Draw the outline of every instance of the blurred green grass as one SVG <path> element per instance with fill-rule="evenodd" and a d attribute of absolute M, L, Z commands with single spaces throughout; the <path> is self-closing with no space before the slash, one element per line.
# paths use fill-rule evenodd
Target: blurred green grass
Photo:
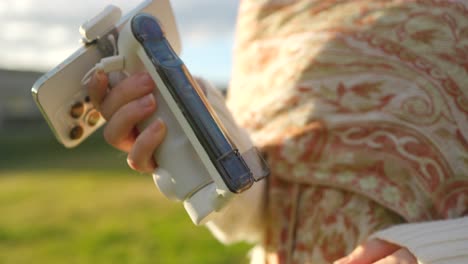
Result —
<path fill-rule="evenodd" d="M 105 144 L 99 133 L 74 150 L 68 150 L 59 145 L 45 126 L 41 126 L 28 129 L 14 129 L 15 132 L 0 130 L 0 263 L 175 263 L 248 263 L 246 256 L 249 246 L 245 244 L 225 246 L 216 241 L 206 228 L 194 226 L 180 203 L 174 203 L 161 196 L 154 185 L 150 176 L 138 174 L 128 169 L 125 163 L 125 155 L 114 150 Z"/>

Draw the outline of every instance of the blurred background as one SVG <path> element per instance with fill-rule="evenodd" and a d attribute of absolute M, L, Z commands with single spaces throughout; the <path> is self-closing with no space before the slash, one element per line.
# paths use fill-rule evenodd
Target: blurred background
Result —
<path fill-rule="evenodd" d="M 34 82 L 43 74 L 62 61 L 79 47 L 79 26 L 109 4 L 116 4 L 126 13 L 142 1 L 136 0 L 85 0 L 81 1 L 61 0 L 0 0 L 0 263 L 235 263 L 247 263 L 246 256 L 249 246 L 242 244 L 227 247 L 222 245 L 213 238 L 204 227 L 194 227 L 180 204 L 169 201 L 160 195 L 149 176 L 136 173 L 127 168 L 125 155 L 106 145 L 99 132 L 76 149 L 68 150 L 58 144 L 33 102 L 30 90 Z M 194 75 L 204 76 L 223 89 L 227 86 L 231 68 L 231 53 L 237 8 L 237 1 L 197 0 L 171 0 L 182 38 L 183 48 L 182 58 Z"/>

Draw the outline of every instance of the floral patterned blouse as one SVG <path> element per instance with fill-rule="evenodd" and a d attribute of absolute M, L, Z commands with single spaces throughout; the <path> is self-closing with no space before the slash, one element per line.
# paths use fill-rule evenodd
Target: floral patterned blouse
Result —
<path fill-rule="evenodd" d="M 272 171 L 268 188 L 268 225 L 264 243 L 267 253 L 267 263 L 329 263 L 344 255 L 375 231 L 397 223 L 452 218 L 468 214 L 468 1 L 446 0 L 242 0 L 240 9 L 233 76 L 227 102 L 238 123 L 249 131 L 257 145 L 265 152 Z"/>

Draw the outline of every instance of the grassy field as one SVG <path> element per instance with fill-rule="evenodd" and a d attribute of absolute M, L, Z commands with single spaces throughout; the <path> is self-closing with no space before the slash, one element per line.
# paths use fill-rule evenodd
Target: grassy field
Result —
<path fill-rule="evenodd" d="M 125 166 L 125 156 L 107 146 L 99 136 L 95 136 L 83 145 L 73 150 L 67 150 L 57 144 L 51 134 L 43 126 L 34 129 L 35 133 L 34 137 L 26 130 L 18 130 L 14 133 L 0 130 L 0 263 L 192 263 L 248 263 L 246 256 L 249 246 L 244 244 L 226 247 L 217 242 L 204 227 L 194 227 L 180 204 L 168 201 L 158 193 L 150 176 L 132 172 Z"/>

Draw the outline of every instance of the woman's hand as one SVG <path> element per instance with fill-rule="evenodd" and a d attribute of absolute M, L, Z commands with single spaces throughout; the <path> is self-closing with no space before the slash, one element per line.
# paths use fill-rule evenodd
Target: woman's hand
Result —
<path fill-rule="evenodd" d="M 372 239 L 364 244 L 359 246 L 352 252 L 347 256 L 341 259 L 334 262 L 334 264 L 402 264 L 417 264 L 416 258 L 406 249 L 394 244 L 389 243 L 385 241 L 378 239 Z"/>
<path fill-rule="evenodd" d="M 88 87 L 88 93 L 92 103 L 101 113 L 103 117 L 107 120 L 107 124 L 104 130 L 104 138 L 109 144 L 118 149 L 128 153 L 127 160 L 129 166 L 134 170 L 145 173 L 152 173 L 157 166 L 152 157 L 155 150 L 163 140 L 166 130 L 164 123 L 160 120 L 155 121 L 142 131 L 136 130 L 136 124 L 152 115 L 157 109 L 156 101 L 152 93 L 155 88 L 155 84 L 148 73 L 139 73 L 128 77 L 110 90 L 108 88 L 109 81 L 107 75 L 103 72 L 97 72 L 93 77 Z"/>

